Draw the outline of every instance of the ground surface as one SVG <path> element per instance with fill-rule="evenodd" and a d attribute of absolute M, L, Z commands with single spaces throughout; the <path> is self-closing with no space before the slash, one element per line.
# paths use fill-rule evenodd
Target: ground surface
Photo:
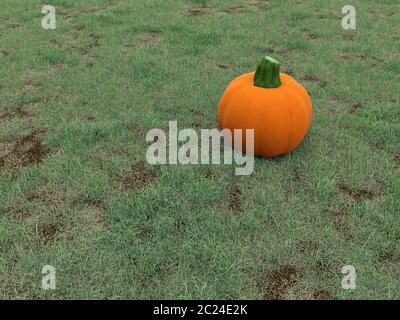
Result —
<path fill-rule="evenodd" d="M 341 7 L 350 1 L 271 1 L 251 0 L 223 1 L 143 0 L 85 1 L 57 0 L 47 1 L 57 9 L 57 30 L 45 31 L 41 27 L 43 1 L 1 0 L 0 18 L 0 298 L 188 298 L 323 299 L 400 298 L 400 115 L 399 102 L 400 64 L 399 60 L 400 8 L 397 0 L 375 1 L 351 1 L 357 10 L 357 30 L 352 32 L 341 29 Z M 272 160 L 256 159 L 255 173 L 248 177 L 234 177 L 234 166 L 149 166 L 145 161 L 147 130 L 158 127 L 166 128 L 169 120 L 177 120 L 179 128 L 216 128 L 216 106 L 229 80 L 253 69 L 266 53 L 281 61 L 284 70 L 300 81 L 311 94 L 315 112 L 313 127 L 301 147 L 292 154 Z M 55 266 L 57 271 L 57 291 L 41 290 L 41 268 L 47 264 Z M 341 288 L 342 266 L 355 265 L 357 273 L 357 289 L 349 292 Z"/>

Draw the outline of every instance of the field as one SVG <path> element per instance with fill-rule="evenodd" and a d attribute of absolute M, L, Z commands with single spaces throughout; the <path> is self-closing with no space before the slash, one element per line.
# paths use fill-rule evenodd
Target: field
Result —
<path fill-rule="evenodd" d="M 54 31 L 41 28 L 43 1 L 1 0 L 0 13 L 0 299 L 79 299 L 83 298 L 140 299 L 400 299 L 400 59 L 400 5 L 398 1 L 276 0 L 195 1 L 183 0 L 48 0 L 56 9 L 57 27 Z M 217 105 L 228 83 L 238 75 L 253 70 L 266 54 L 282 62 L 282 69 L 303 84 L 310 94 L 314 108 L 313 126 L 300 147 L 291 154 L 271 159 L 256 158 L 254 173 L 248 176 L 234 176 L 235 165 L 148 165 L 145 156 L 149 143 L 144 140 L 149 129 L 168 127 L 168 121 L 177 121 L 179 128 L 216 128 Z M 352 4 L 357 12 L 357 30 L 344 30 L 341 25 L 343 5 Z M 355 266 L 357 276 L 355 290 L 343 290 L 341 268 L 346 265 Z M 47 264 L 56 268 L 56 290 L 43 290 L 41 270 Z"/>

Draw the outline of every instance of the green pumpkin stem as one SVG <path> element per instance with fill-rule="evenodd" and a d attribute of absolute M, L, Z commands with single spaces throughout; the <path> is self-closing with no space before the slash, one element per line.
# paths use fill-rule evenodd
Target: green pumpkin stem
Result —
<path fill-rule="evenodd" d="M 281 85 L 280 76 L 280 63 L 276 60 L 266 55 L 258 66 L 256 72 L 254 76 L 254 85 L 258 87 L 267 88 L 277 88 Z"/>

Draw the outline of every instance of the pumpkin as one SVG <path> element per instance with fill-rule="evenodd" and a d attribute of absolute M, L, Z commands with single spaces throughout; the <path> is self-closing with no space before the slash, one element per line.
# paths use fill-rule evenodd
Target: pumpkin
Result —
<path fill-rule="evenodd" d="M 288 153 L 299 146 L 306 134 L 311 124 L 313 112 L 310 96 L 304 88 L 290 76 L 280 72 L 280 62 L 270 57 L 265 57 L 259 65 L 256 71 L 239 76 L 230 83 L 222 97 L 218 107 L 218 124 L 220 129 L 229 129 L 234 137 L 233 129 L 254 129 L 254 152 L 255 156 L 272 157 Z M 245 151 L 245 136 L 242 134 L 242 151 Z"/>

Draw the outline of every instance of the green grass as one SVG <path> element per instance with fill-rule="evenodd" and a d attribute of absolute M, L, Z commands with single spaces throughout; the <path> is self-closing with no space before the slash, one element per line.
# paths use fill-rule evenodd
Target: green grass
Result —
<path fill-rule="evenodd" d="M 41 1 L 2 0 L 0 15 L 0 233 L 0 298 L 40 299 L 85 298 L 194 298 L 209 299 L 252 298 L 400 299 L 400 178 L 399 39 L 400 7 L 397 1 L 352 1 L 357 11 L 357 31 L 344 31 L 341 27 L 341 9 L 348 1 L 279 1 L 89 0 L 85 1 L 51 0 L 57 11 L 57 30 L 46 31 L 41 28 Z M 168 166 L 152 167 L 144 163 L 147 146 L 144 135 L 151 128 L 167 128 L 169 120 L 177 120 L 179 128 L 216 128 L 216 105 L 228 83 L 236 76 L 254 69 L 266 53 L 280 60 L 285 71 L 290 73 L 308 89 L 313 101 L 315 114 L 312 128 L 300 148 L 289 155 L 273 159 L 256 159 L 255 172 L 247 177 L 234 177 L 234 166 Z M 41 268 L 48 263 L 57 269 L 57 290 L 41 290 Z M 355 265 L 357 273 L 357 289 L 349 291 L 341 289 L 342 266 Z"/>

